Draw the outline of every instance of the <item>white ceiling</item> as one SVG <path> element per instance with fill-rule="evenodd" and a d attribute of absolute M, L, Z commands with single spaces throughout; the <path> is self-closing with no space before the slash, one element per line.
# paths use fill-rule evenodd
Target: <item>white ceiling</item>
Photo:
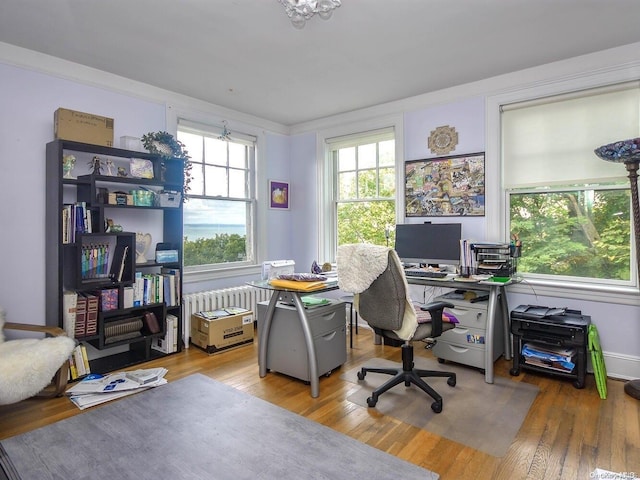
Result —
<path fill-rule="evenodd" d="M 293 28 L 278 0 L 4 0 L 0 1 L 0 42 L 35 50 L 286 125 L 295 124 L 429 92 L 559 60 L 640 41 L 640 0 L 344 0 L 328 22 L 314 16 L 301 31 Z"/>

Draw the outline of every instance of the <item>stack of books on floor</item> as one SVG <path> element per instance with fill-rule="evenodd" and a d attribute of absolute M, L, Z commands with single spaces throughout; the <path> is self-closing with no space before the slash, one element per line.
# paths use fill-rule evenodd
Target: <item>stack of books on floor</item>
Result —
<path fill-rule="evenodd" d="M 81 410 L 154 387 L 168 383 L 164 377 L 168 370 L 161 367 L 160 368 L 142 369 L 132 371 L 112 373 L 107 375 L 95 374 L 89 374 L 81 381 L 66 390 L 66 394 L 75 405 Z"/>

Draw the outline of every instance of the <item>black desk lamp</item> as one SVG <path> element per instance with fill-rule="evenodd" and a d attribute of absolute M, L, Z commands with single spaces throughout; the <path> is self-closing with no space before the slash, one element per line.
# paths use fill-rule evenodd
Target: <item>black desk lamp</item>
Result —
<path fill-rule="evenodd" d="M 640 209 L 638 191 L 638 172 L 640 161 L 640 138 L 625 140 L 602 146 L 595 150 L 595 154 L 601 159 L 617 163 L 624 163 L 627 170 L 630 182 L 632 202 L 634 231 L 635 237 L 637 271 L 640 282 Z M 640 379 L 636 379 L 625 382 L 625 392 L 636 399 L 640 399 Z"/>

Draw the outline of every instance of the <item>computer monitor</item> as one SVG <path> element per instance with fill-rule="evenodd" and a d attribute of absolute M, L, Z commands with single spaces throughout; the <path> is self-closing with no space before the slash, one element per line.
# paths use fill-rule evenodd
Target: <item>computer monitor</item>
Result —
<path fill-rule="evenodd" d="M 395 250 L 402 261 L 406 263 L 415 263 L 433 265 L 460 265 L 460 245 L 462 226 L 458 223 L 423 223 L 421 224 L 397 224 L 396 229 Z"/>

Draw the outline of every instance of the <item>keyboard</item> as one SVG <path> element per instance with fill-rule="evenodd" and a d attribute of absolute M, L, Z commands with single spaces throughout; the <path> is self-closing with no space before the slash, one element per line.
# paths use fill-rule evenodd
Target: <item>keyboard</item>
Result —
<path fill-rule="evenodd" d="M 432 271 L 415 269 L 406 269 L 405 272 L 406 276 L 411 277 L 434 278 L 438 279 L 447 277 L 447 272 Z"/>

